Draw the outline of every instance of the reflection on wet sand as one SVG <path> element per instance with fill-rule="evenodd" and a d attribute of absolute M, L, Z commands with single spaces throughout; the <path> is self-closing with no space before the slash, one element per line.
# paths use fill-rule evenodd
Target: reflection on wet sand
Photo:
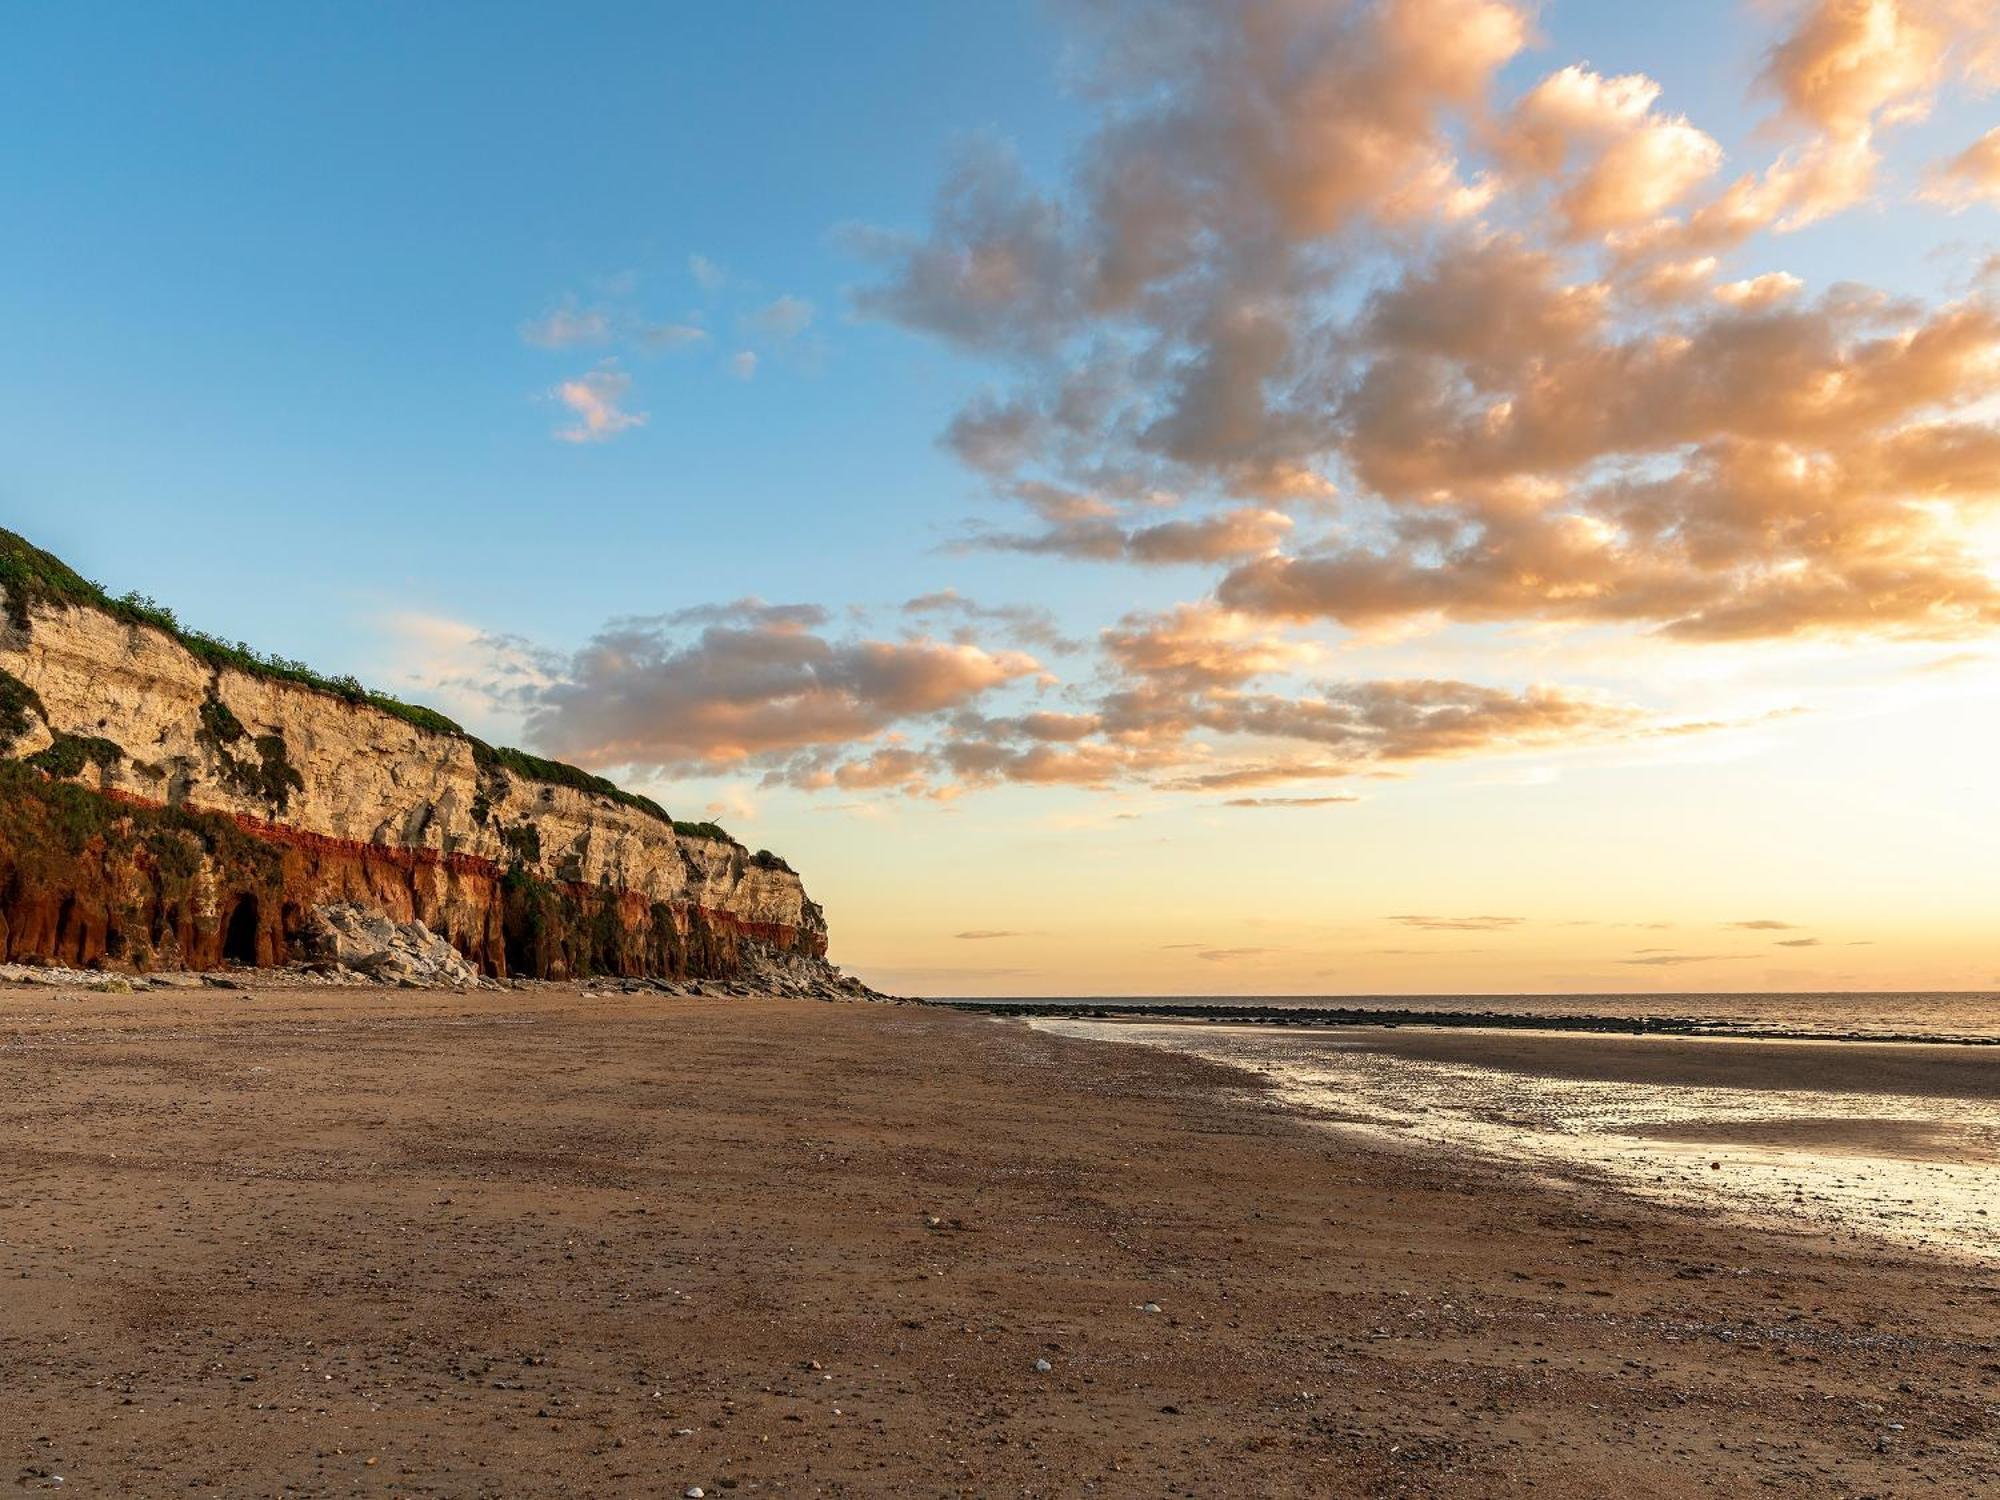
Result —
<path fill-rule="evenodd" d="M 1337 1127 L 1500 1158 L 1577 1186 L 1630 1191 L 1703 1213 L 1737 1213 L 1807 1232 L 1873 1236 L 2000 1265 L 2000 1058 L 1986 1048 L 1391 1029 L 1317 1030 L 1047 1019 L 1033 1023 L 1060 1034 L 1149 1044 L 1254 1071 L 1289 1105 Z"/>

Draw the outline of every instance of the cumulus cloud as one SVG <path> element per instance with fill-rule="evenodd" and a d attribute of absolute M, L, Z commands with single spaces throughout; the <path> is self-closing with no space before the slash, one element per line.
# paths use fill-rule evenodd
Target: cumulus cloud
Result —
<path fill-rule="evenodd" d="M 630 766 L 686 771 L 765 763 L 782 752 L 871 740 L 902 720 L 919 719 L 967 704 L 990 690 L 1038 670 L 1033 657 L 935 641 L 834 640 L 824 633 L 827 615 L 813 606 L 772 606 L 748 600 L 657 617 L 614 622 L 574 656 L 560 680 L 540 690 L 526 721 L 530 741 L 542 750 L 592 766 Z"/>
<path fill-rule="evenodd" d="M 1963 208 L 1979 202 L 2000 204 L 2000 126 L 1988 132 L 1956 156 L 1933 170 L 1926 181 L 1925 196 L 1955 208 Z"/>
<path fill-rule="evenodd" d="M 1373 629 L 1403 621 L 1618 623 L 1692 642 L 1811 634 L 1953 637 L 2000 625 L 2000 589 L 1972 527 L 1996 504 L 1991 400 L 2000 393 L 2000 314 L 1987 293 L 1935 306 L 1840 284 L 1815 294 L 1783 268 L 1725 275 L 1724 260 L 1758 234 L 1804 227 L 1869 195 L 1882 134 L 1919 113 L 1950 78 L 1990 76 L 2000 24 L 1984 0 L 1806 0 L 1783 13 L 1760 78 L 1788 136 L 1774 157 L 1723 180 L 1721 149 L 1645 76 L 1558 66 L 1510 101 L 1494 99 L 1498 74 L 1527 44 L 1532 7 L 1498 0 L 1177 0 L 1138 19 L 1118 0 L 1079 7 L 1100 124 L 1067 179 L 1043 183 L 1000 143 L 980 141 L 952 169 L 928 229 L 857 236 L 882 268 L 858 308 L 990 357 L 1005 377 L 950 422 L 945 445 L 1036 524 L 973 532 L 974 547 L 1112 563 L 1222 568 L 1213 600 L 1242 616 Z M 1941 173 L 1961 190 L 1988 182 L 1982 143 Z"/>
<path fill-rule="evenodd" d="M 1662 89 L 1642 74 L 1608 78 L 1574 64 L 1547 77 L 1516 104 L 1496 145 L 1500 159 L 1522 173 L 1542 176 L 1560 185 L 1556 201 L 1572 238 L 1588 238 L 1655 219 L 1718 169 L 1722 158 L 1721 146 L 1682 117 L 1664 115 L 1654 110 Z"/>
<path fill-rule="evenodd" d="M 646 424 L 647 414 L 625 410 L 622 404 L 631 388 L 631 378 L 612 362 L 603 363 L 586 374 L 560 383 L 551 394 L 572 413 L 575 420 L 554 432 L 561 441 L 577 444 L 605 442 L 630 429 Z"/>
<path fill-rule="evenodd" d="M 992 631 L 1022 646 L 1065 655 L 1082 650 L 1084 643 L 1062 633 L 1052 613 L 1040 607 L 1019 605 L 984 605 L 959 593 L 956 589 L 948 588 L 909 598 L 900 605 L 902 615 L 927 621 L 933 629 L 952 620 L 952 639 L 971 642 L 985 631 Z"/>
<path fill-rule="evenodd" d="M 1147 565 L 1211 563 L 1273 551 L 1293 529 L 1293 520 L 1282 512 L 1243 505 L 1200 517 L 1129 527 L 1102 515 L 1079 514 L 1057 520 L 1037 533 L 987 533 L 976 536 L 971 544 L 977 548 L 1102 561 L 1120 560 Z"/>
<path fill-rule="evenodd" d="M 854 310 L 935 338 L 985 364 L 986 381 L 939 437 L 1002 509 L 951 547 L 1183 572 L 1202 581 L 1177 605 L 1135 610 L 1083 644 L 1041 612 L 934 591 L 896 610 L 900 640 L 859 641 L 817 617 L 726 612 L 611 627 L 546 691 L 538 732 L 585 758 L 673 766 L 746 765 L 790 787 L 936 796 L 1005 783 L 1223 793 L 1234 808 L 1329 805 L 1350 782 L 1456 756 L 1523 754 L 1726 727 L 1726 716 L 1668 723 L 1602 693 L 1537 682 L 1480 683 L 1435 665 L 1394 673 L 1334 672 L 1345 632 L 1402 638 L 1441 624 L 1608 628 L 1687 644 L 1821 636 L 1949 639 L 2000 628 L 1992 527 L 2000 502 L 2000 276 L 1953 302 L 1806 283 L 1782 267 L 1779 237 L 1868 198 L 1884 141 L 1956 79 L 1989 75 L 1997 24 L 1987 0 L 1803 0 L 1779 10 L 1758 85 L 1776 116 L 1752 159 L 1737 164 L 1648 77 L 1552 63 L 1512 86 L 1536 8 L 1518 0 L 1075 0 L 1077 79 L 1097 122 L 1062 176 L 1040 177 L 1000 140 L 971 141 L 948 169 L 927 222 L 912 229 L 848 228 L 845 242 L 873 265 Z M 803 298 L 736 307 L 742 350 L 723 365 L 746 379 L 817 324 Z M 1930 191 L 1968 193 L 1986 181 L 1982 142 L 1937 170 Z M 937 686 L 928 696 L 891 692 L 892 667 Z M 1042 663 L 1091 650 L 1083 670 L 1059 682 Z M 699 260 L 690 269 L 713 299 L 732 283 Z M 1705 962 L 1724 955 L 1643 955 L 1632 962 Z"/>

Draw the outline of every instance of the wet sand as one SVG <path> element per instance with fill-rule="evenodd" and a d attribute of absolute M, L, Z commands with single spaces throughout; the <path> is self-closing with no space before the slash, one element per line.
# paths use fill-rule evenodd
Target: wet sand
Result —
<path fill-rule="evenodd" d="M 1612 1192 L 1594 1196 L 1462 1153 L 1380 1147 L 1300 1118 L 1254 1079 L 1199 1059 L 908 1006 L 585 997 L 557 989 L 495 995 L 259 990 L 134 996 L 0 992 L 0 1453 L 17 1485 L 79 1494 L 676 1495 L 683 1493 L 996 1495 L 1974 1495 L 2000 1486 L 2000 1275 L 1855 1236 L 1753 1227 Z"/>
<path fill-rule="evenodd" d="M 1557 1035 L 1487 1031 L 1473 1033 L 1396 1029 L 1325 1037 L 1333 1045 L 1359 1046 L 1403 1058 L 1474 1065 L 1551 1078 L 1673 1087 L 1883 1094 L 2000 1102 L 2000 1052 L 1965 1046 L 1839 1041 L 1767 1041 L 1750 1039 Z"/>

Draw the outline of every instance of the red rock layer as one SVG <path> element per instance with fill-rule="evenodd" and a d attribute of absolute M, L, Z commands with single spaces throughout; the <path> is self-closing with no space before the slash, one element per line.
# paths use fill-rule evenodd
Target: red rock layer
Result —
<path fill-rule="evenodd" d="M 85 966 L 213 968 L 226 961 L 275 966 L 299 956 L 306 915 L 314 905 L 352 900 L 402 920 L 422 920 L 488 975 L 713 977 L 733 971 L 745 940 L 823 957 L 825 933 L 745 920 L 691 903 L 652 903 L 631 892 L 546 880 L 478 857 L 336 839 L 241 815 L 162 807 L 124 793 L 104 793 L 48 780 L 28 767 L 8 765 L 0 789 L 0 956 Z"/>

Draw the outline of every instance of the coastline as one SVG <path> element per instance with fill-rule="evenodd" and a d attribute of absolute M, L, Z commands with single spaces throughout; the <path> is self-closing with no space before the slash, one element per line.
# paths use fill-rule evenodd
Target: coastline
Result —
<path fill-rule="evenodd" d="M 283 989 L 117 996 L 0 992 L 0 1189 L 11 1206 L 0 1254 L 0 1353 L 14 1373 L 0 1447 L 23 1487 L 330 1494 L 748 1493 L 1101 1494 L 1219 1493 L 1480 1496 L 1504 1492 L 1962 1496 L 2000 1482 L 2000 1287 L 1989 1270 L 1807 1227 L 1782 1232 L 1615 1194 L 1587 1196 L 1464 1151 L 1388 1149 L 1298 1119 L 1268 1083 L 1204 1060 L 927 1007 L 601 996 L 566 987 L 488 994 Z"/>

